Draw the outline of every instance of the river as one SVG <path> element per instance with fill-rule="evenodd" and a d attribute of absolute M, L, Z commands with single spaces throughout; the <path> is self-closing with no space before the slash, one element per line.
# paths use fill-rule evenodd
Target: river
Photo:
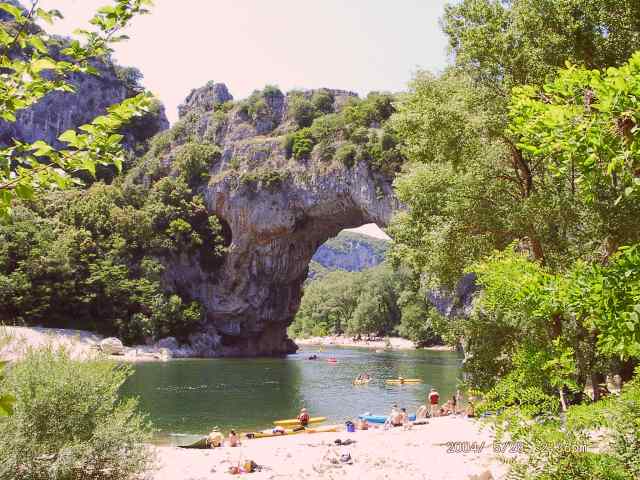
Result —
<path fill-rule="evenodd" d="M 365 349 L 335 348 L 318 352 L 317 348 L 307 347 L 298 353 L 284 358 L 234 359 L 198 359 L 178 360 L 162 363 L 142 363 L 133 365 L 134 373 L 123 387 L 123 395 L 139 397 L 141 410 L 147 413 L 156 430 L 156 443 L 180 444 L 217 426 L 225 430 L 232 428 L 242 431 L 268 428 L 275 419 L 295 417 L 302 406 L 308 407 L 312 416 L 327 416 L 331 422 L 339 423 L 365 412 L 384 415 L 394 403 L 412 412 L 424 402 L 427 391 L 433 386 L 438 389 L 443 399 L 450 398 L 454 393 L 460 372 L 461 358 L 457 353 L 427 350 L 380 352 Z M 399 376 L 423 379 L 423 384 L 387 386 L 383 380 Z M 359 372 L 368 372 L 374 379 L 369 385 L 353 386 L 352 381 Z M 325 360 L 334 356 L 338 362 L 332 365 Z M 315 352 L 319 360 L 306 359 Z"/>

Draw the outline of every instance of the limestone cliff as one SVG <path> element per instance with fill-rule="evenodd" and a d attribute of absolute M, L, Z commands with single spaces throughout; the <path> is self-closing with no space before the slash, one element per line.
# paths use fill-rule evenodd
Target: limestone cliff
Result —
<path fill-rule="evenodd" d="M 343 231 L 336 237 L 327 241 L 317 250 L 312 259 L 309 275 L 310 280 L 321 277 L 323 272 L 331 270 L 343 270 L 353 272 L 360 271 L 377 266 L 384 260 L 386 252 L 389 246 L 389 242 L 385 240 L 374 238 L 364 234 L 347 231 Z"/>
<path fill-rule="evenodd" d="M 96 75 L 75 73 L 69 76 L 68 81 L 75 88 L 75 92 L 51 92 L 34 105 L 17 113 L 17 121 L 12 123 L 0 121 L 0 145 L 9 145 L 13 138 L 26 142 L 41 140 L 58 147 L 62 146 L 57 138 L 64 131 L 89 122 L 96 117 L 105 113 L 107 108 L 139 93 L 144 89 L 138 83 L 142 76 L 137 69 L 118 66 L 109 59 L 92 63 L 100 73 Z M 169 124 L 163 107 L 158 101 L 154 110 L 143 118 L 135 121 L 124 131 L 126 144 L 133 149 L 139 149 L 145 141 L 157 133 L 168 128 Z M 69 40 L 65 38 L 52 36 L 49 44 L 49 54 L 54 58 L 59 59 L 63 57 L 60 52 Z M 10 21 L 13 17 L 0 10 L 0 22 Z M 19 1 L 11 0 L 12 4 L 25 10 Z M 29 28 L 40 30 L 36 25 Z"/>
<path fill-rule="evenodd" d="M 175 174 L 176 158 L 186 144 L 216 144 L 222 153 L 207 165 L 205 179 L 198 188 L 205 200 L 210 215 L 216 215 L 222 222 L 229 247 L 221 265 L 208 269 L 198 258 L 191 256 L 169 259 L 164 277 L 166 287 L 200 301 L 206 309 L 206 320 L 199 333 L 191 335 L 190 344 L 176 350 L 178 354 L 205 356 L 232 355 L 275 355 L 294 351 L 295 345 L 286 337 L 286 330 L 299 306 L 310 260 L 320 245 L 344 229 L 368 223 L 387 224 L 398 205 L 392 191 L 393 168 L 390 159 L 383 169 L 364 153 L 365 146 L 352 147 L 346 139 L 355 135 L 342 126 L 334 128 L 330 136 L 319 140 L 301 127 L 304 109 L 315 104 L 315 116 L 338 121 L 341 108 L 356 101 L 353 93 L 336 90 L 293 92 L 286 95 L 272 86 L 246 100 L 234 103 L 225 85 L 210 83 L 203 88 L 193 91 L 180 109 L 181 120 L 166 135 L 165 148 L 148 156 L 142 164 L 138 180 L 145 182 L 154 176 Z M 374 116 L 360 121 L 372 124 L 363 132 L 373 152 L 384 135 Z M 377 111 L 386 108 L 386 100 L 375 98 Z M 380 155 L 396 159 L 388 146 Z M 177 348 L 169 339 L 162 344 Z"/>

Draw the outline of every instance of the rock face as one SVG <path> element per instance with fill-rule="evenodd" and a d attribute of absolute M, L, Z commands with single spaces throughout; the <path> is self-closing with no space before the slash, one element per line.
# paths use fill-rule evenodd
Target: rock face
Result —
<path fill-rule="evenodd" d="M 317 147 L 307 159 L 287 158 L 283 141 L 284 135 L 296 129 L 291 113 L 292 96 L 271 90 L 262 96 L 258 107 L 247 108 L 246 104 L 235 104 L 221 116 L 214 106 L 230 96 L 223 85 L 210 83 L 202 89 L 193 91 L 181 109 L 182 121 L 174 127 L 194 132 L 190 140 L 215 143 L 222 149 L 222 156 L 209 169 L 210 179 L 202 190 L 209 212 L 220 217 L 230 244 L 222 266 L 214 271 L 207 271 L 193 256 L 174 259 L 165 271 L 164 281 L 169 289 L 186 293 L 203 304 L 206 310 L 206 322 L 202 332 L 191 336 L 189 354 L 200 356 L 236 355 L 277 355 L 294 351 L 296 347 L 287 337 L 286 330 L 298 309 L 309 264 L 318 247 L 344 229 L 371 223 L 385 226 L 398 206 L 392 191 L 391 178 L 375 171 L 363 160 L 350 167 L 321 160 Z M 354 93 L 329 90 L 336 110 Z M 168 163 L 175 154 L 175 148 L 167 156 Z M 313 92 L 305 92 L 308 98 Z"/>
<path fill-rule="evenodd" d="M 312 259 L 313 262 L 317 262 L 321 268 L 329 270 L 343 270 L 351 272 L 360 271 L 377 266 L 384 261 L 385 256 L 389 243 L 388 241 L 375 238 L 360 233 L 344 231 L 340 233 L 338 236 L 326 242 L 317 250 Z M 312 270 L 309 273 L 310 280 L 314 278 Z"/>
<path fill-rule="evenodd" d="M 431 304 L 433 304 L 439 313 L 450 318 L 459 317 L 468 317 L 472 309 L 474 296 L 480 289 L 476 282 L 476 276 L 471 273 L 464 276 L 460 279 L 454 292 L 450 292 L 442 290 L 432 290 L 427 293 L 427 298 Z"/>
<path fill-rule="evenodd" d="M 89 122 L 96 117 L 105 113 L 107 108 L 139 93 L 142 89 L 137 82 L 140 75 L 137 70 L 118 66 L 108 63 L 95 63 L 100 75 L 80 74 L 71 74 L 68 79 L 75 88 L 76 92 L 51 92 L 30 108 L 17 112 L 17 121 L 12 123 L 0 121 L 0 145 L 9 145 L 13 138 L 30 143 L 38 140 L 42 140 L 56 147 L 63 146 L 56 138 L 63 132 Z M 157 133 L 168 128 L 169 124 L 163 106 L 158 102 L 154 111 L 133 122 L 123 133 L 128 146 L 134 148 Z M 59 55 L 57 51 L 51 51 L 51 55 L 55 58 Z"/>

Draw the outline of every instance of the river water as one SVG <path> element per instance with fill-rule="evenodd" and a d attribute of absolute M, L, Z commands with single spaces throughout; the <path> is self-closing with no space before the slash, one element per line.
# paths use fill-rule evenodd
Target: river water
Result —
<path fill-rule="evenodd" d="M 202 359 L 176 360 L 164 363 L 142 363 L 134 365 L 134 373 L 123 387 L 124 395 L 139 397 L 141 409 L 148 414 L 156 429 L 156 441 L 160 443 L 179 444 L 210 431 L 215 425 L 225 430 L 233 428 L 242 431 L 269 428 L 274 419 L 294 418 L 302 406 L 308 407 L 312 416 L 327 416 L 331 422 L 340 423 L 366 412 L 385 415 L 395 403 L 411 412 L 424 403 L 427 391 L 433 386 L 439 390 L 442 399 L 450 398 L 454 394 L 460 371 L 461 357 L 453 352 L 429 351 L 407 351 L 377 352 L 365 349 L 327 348 L 320 352 L 315 348 L 307 347 L 296 354 L 283 358 L 237 359 Z M 423 383 L 415 385 L 385 385 L 384 379 L 398 377 L 423 379 Z M 374 379 L 369 385 L 352 386 L 352 380 L 361 372 L 368 372 Z M 332 365 L 325 360 L 334 356 L 338 362 Z M 312 353 L 318 355 L 318 360 L 307 360 Z"/>

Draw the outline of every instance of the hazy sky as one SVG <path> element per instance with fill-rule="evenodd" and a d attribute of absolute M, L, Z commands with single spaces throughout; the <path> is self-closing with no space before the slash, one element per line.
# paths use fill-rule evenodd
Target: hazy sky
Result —
<path fill-rule="evenodd" d="M 226 83 L 234 98 L 242 98 L 266 84 L 277 84 L 281 89 L 330 87 L 351 90 L 364 94 L 373 90 L 403 90 L 415 69 L 441 70 L 446 60 L 446 44 L 438 22 L 446 0 L 156 0 L 151 14 L 135 20 L 127 33 L 132 39 L 117 46 L 115 56 L 119 64 L 139 67 L 144 75 L 144 84 L 164 102 L 171 122 L 177 118 L 176 109 L 192 88 L 200 86 L 211 80 Z M 107 4 L 109 0 L 40 0 L 43 7 L 60 9 L 66 18 L 54 27 L 55 33 L 67 34 L 82 26 L 98 7 Z"/>

